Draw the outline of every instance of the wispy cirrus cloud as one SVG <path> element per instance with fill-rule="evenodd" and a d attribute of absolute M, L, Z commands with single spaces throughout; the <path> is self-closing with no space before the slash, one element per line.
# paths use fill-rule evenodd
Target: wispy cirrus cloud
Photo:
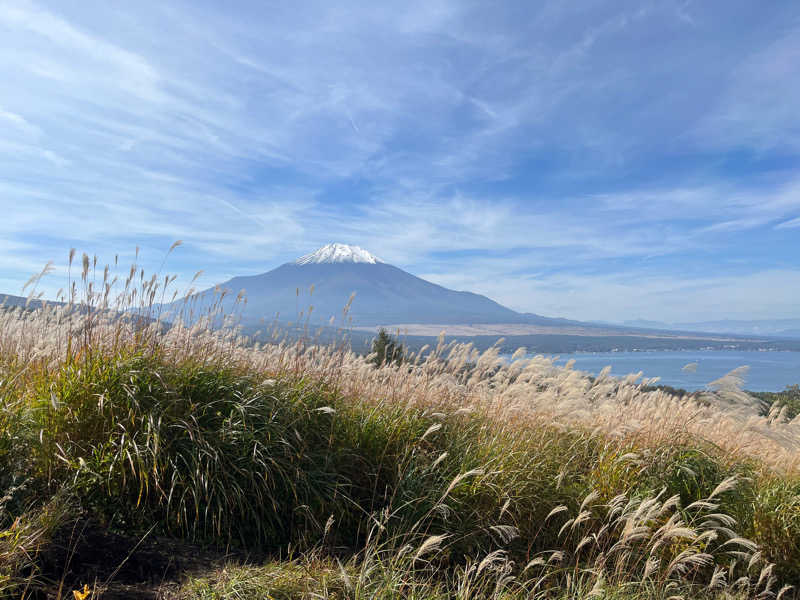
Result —
<path fill-rule="evenodd" d="M 776 229 L 789 229 L 796 228 L 800 227 L 800 217 L 792 219 L 780 223 L 775 226 Z"/>

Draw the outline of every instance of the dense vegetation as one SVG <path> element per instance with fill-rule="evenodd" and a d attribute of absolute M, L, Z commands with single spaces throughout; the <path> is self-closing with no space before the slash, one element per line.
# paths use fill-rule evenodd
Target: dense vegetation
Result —
<path fill-rule="evenodd" d="M 750 392 L 750 394 L 762 400 L 770 407 L 777 407 L 782 410 L 785 406 L 785 417 L 792 419 L 800 413 L 800 385 L 796 384 L 788 386 L 781 392 Z"/>
<path fill-rule="evenodd" d="M 737 389 L 735 372 L 713 393 L 681 398 L 632 377 L 620 381 L 602 374 L 594 379 L 541 358 L 504 364 L 495 349 L 479 354 L 468 346 L 438 346 L 421 359 L 407 354 L 403 365 L 356 356 L 343 347 L 282 342 L 256 347 L 204 327 L 210 321 L 187 310 L 185 326 L 162 327 L 157 321 L 118 317 L 121 306 L 148 311 L 162 292 L 155 279 L 144 280 L 134 268 L 122 287 L 119 304 L 111 304 L 109 287 L 89 282 L 89 259 L 84 260 L 82 308 L 72 296 L 67 306 L 29 312 L 9 311 L 0 316 L 0 591 L 9 597 L 131 597 L 136 593 L 184 598 L 653 598 L 792 597 L 800 578 L 800 479 L 797 460 L 800 431 L 778 408 L 760 417 L 760 402 Z M 176 569 L 176 557 L 189 554 L 198 559 Z"/>

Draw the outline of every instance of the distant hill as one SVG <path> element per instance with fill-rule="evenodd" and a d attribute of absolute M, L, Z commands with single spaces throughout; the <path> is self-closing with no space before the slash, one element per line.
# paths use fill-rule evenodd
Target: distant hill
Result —
<path fill-rule="evenodd" d="M 7 307 L 26 307 L 33 310 L 41 308 L 43 304 L 43 300 L 33 299 L 29 300 L 25 297 L 7 294 L 0 294 L 0 306 Z M 47 305 L 56 304 L 62 304 L 47 301 Z"/>
<path fill-rule="evenodd" d="M 694 331 L 735 335 L 800 338 L 800 319 L 767 319 L 765 320 L 723 320 L 690 322 L 670 323 L 657 321 L 637 320 L 625 321 L 623 325 L 635 327 L 649 327 L 666 330 Z"/>

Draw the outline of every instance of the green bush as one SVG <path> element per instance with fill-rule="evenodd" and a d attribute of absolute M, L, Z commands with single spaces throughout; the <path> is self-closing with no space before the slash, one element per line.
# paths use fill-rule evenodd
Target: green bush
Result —
<path fill-rule="evenodd" d="M 384 328 L 380 328 L 376 337 L 373 341 L 371 351 L 374 356 L 371 359 L 376 366 L 381 366 L 389 364 L 399 365 L 403 363 L 405 352 L 403 346 L 395 337 L 390 335 Z"/>
<path fill-rule="evenodd" d="M 785 414 L 787 418 L 792 419 L 796 417 L 800 412 L 800 384 L 788 385 L 782 392 L 748 392 L 752 395 L 762 400 L 766 403 L 768 408 L 776 407 L 780 409 L 785 407 L 786 412 Z"/>

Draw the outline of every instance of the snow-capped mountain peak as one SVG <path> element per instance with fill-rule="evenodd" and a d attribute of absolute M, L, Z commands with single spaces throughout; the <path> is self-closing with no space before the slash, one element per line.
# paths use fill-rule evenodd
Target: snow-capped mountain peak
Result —
<path fill-rule="evenodd" d="M 353 246 L 339 243 L 330 243 L 309 254 L 302 256 L 295 261 L 295 265 L 301 265 L 331 263 L 361 263 L 372 264 L 384 262 L 367 251 L 357 246 Z"/>

